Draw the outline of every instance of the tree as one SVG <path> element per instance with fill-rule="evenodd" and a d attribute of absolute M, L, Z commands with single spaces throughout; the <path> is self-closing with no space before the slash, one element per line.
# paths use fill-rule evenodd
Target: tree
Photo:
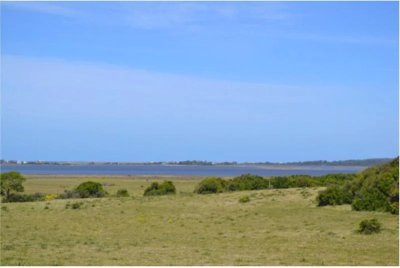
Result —
<path fill-rule="evenodd" d="M 103 188 L 102 184 L 101 184 L 97 182 L 88 181 L 80 184 L 75 190 L 79 194 L 81 198 L 98 197 L 102 197 L 106 195 L 106 193 L 104 189 Z"/>
<path fill-rule="evenodd" d="M 19 172 L 13 171 L 9 171 L 11 172 L 1 173 L 0 176 L 0 194 L 6 198 L 7 199 L 9 198 L 12 192 L 12 191 L 19 192 L 23 192 L 24 188 L 22 184 L 26 179 L 26 178 L 22 176 Z"/>

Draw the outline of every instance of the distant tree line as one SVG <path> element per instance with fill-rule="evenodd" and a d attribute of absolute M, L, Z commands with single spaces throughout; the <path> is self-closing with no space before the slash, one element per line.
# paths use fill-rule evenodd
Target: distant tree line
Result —
<path fill-rule="evenodd" d="M 92 161 L 88 162 L 77 162 L 55 161 L 28 161 L 6 160 L 0 160 L 0 164 L 8 164 L 13 165 L 17 164 L 30 165 L 194 165 L 201 166 L 224 165 L 253 165 L 276 166 L 369 166 L 386 163 L 392 160 L 389 158 L 373 158 L 375 159 L 354 160 L 332 161 L 321 160 L 317 161 L 289 162 L 282 163 L 272 162 L 244 162 L 240 163 L 235 161 L 229 161 L 215 162 L 199 160 L 171 161 L 143 162 L 96 162 Z"/>

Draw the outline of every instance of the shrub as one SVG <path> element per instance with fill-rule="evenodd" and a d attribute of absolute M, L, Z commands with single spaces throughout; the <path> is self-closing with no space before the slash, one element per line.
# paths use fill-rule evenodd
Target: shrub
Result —
<path fill-rule="evenodd" d="M 318 196 L 317 197 L 318 206 L 337 205 L 346 204 L 344 203 L 348 202 L 348 197 L 343 188 L 337 185 L 336 185 L 328 187 L 326 190 L 320 192 Z"/>
<path fill-rule="evenodd" d="M 41 193 L 29 194 L 21 194 L 11 193 L 8 197 L 3 199 L 2 202 L 6 203 L 9 202 L 25 202 L 44 201 L 45 199 L 45 194 Z"/>
<path fill-rule="evenodd" d="M 352 204 L 352 210 L 383 211 L 395 214 L 399 214 L 399 157 L 389 163 L 369 168 L 358 174 L 348 175 L 350 174 L 333 174 L 324 176 L 324 184 L 334 181 L 338 182 L 336 186 L 332 186 L 320 193 L 317 199 L 319 206 L 328 205 Z"/>
<path fill-rule="evenodd" d="M 291 179 L 288 177 L 272 177 L 271 179 L 271 183 L 273 187 L 274 188 L 279 189 L 292 187 Z"/>
<path fill-rule="evenodd" d="M 129 197 L 129 193 L 128 193 L 127 189 L 119 189 L 116 194 L 117 197 Z"/>
<path fill-rule="evenodd" d="M 77 191 L 73 190 L 72 191 L 70 190 L 65 190 L 64 193 L 60 194 L 59 194 L 57 198 L 62 199 L 79 198 L 81 197 L 79 193 Z"/>
<path fill-rule="evenodd" d="M 250 201 L 250 200 L 249 196 L 244 196 L 240 198 L 239 201 L 241 203 L 246 203 Z"/>
<path fill-rule="evenodd" d="M 374 210 L 390 212 L 394 214 L 398 214 L 399 190 L 399 157 L 389 163 L 370 168 L 365 170 L 354 180 L 355 196 L 352 206 L 354 210 Z"/>
<path fill-rule="evenodd" d="M 146 188 L 144 192 L 144 196 L 157 195 L 163 195 L 174 194 L 176 193 L 176 189 L 172 182 L 170 181 L 164 181 L 164 182 L 160 184 L 157 182 L 153 182 L 150 186 Z"/>
<path fill-rule="evenodd" d="M 225 186 L 226 190 L 231 191 L 232 191 L 255 190 L 268 188 L 268 181 L 263 178 L 263 177 L 256 175 L 248 174 L 244 174 L 227 181 L 227 182 Z"/>
<path fill-rule="evenodd" d="M 393 202 L 392 204 L 391 202 L 390 208 L 390 212 L 393 214 L 399 214 L 399 202 Z"/>
<path fill-rule="evenodd" d="M 199 183 L 195 190 L 195 193 L 201 194 L 220 193 L 224 191 L 225 191 L 226 183 L 227 182 L 218 177 L 209 177 L 207 178 L 206 178 Z"/>
<path fill-rule="evenodd" d="M 353 209 L 358 211 L 362 210 L 373 211 L 390 211 L 390 204 L 387 199 L 387 198 L 379 189 L 375 188 L 365 188 L 363 187 L 356 195 L 356 196 L 352 204 Z"/>
<path fill-rule="evenodd" d="M 83 202 L 74 202 L 73 204 L 72 202 L 71 208 L 74 209 L 80 209 L 83 204 Z"/>
<path fill-rule="evenodd" d="M 100 183 L 89 181 L 86 182 L 82 183 L 75 189 L 75 191 L 80 194 L 78 195 L 82 198 L 97 197 L 104 197 L 106 194 L 105 190 L 103 188 L 102 184 Z"/>
<path fill-rule="evenodd" d="M 363 234 L 367 234 L 378 233 L 381 231 L 381 225 L 378 221 L 378 220 L 374 218 L 369 220 L 364 220 L 360 222 L 358 232 Z"/>

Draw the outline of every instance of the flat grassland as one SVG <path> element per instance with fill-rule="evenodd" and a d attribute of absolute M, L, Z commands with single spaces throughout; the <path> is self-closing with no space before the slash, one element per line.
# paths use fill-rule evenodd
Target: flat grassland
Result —
<path fill-rule="evenodd" d="M 351 206 L 317 207 L 314 200 L 320 188 L 251 191 L 204 195 L 193 194 L 193 190 L 201 178 L 164 177 L 173 181 L 177 189 L 177 196 L 143 197 L 143 190 L 153 181 L 162 179 L 152 176 L 131 177 L 125 176 L 115 177 L 28 176 L 28 180 L 24 183 L 26 192 L 60 193 L 67 189 L 72 189 L 80 183 L 89 180 L 105 183 L 106 190 L 113 196 L 119 188 L 126 188 L 132 196 L 123 198 L 109 197 L 98 199 L 60 200 L 26 203 L 3 203 L 1 211 L 1 265 L 8 265 L 398 265 L 399 255 L 398 216 L 387 213 L 351 211 Z M 382 224 L 383 230 L 380 234 L 362 235 L 356 232 L 360 220 L 376 217 Z M 66 208 L 66 203 L 83 202 L 80 209 Z M 239 199 L 248 194 L 250 202 L 240 204 Z"/>

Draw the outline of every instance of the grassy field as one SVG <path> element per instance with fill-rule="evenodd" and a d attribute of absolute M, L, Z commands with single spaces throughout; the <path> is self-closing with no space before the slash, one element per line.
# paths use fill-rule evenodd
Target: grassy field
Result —
<path fill-rule="evenodd" d="M 350 206 L 317 207 L 314 201 L 319 189 L 314 188 L 306 189 L 266 190 L 205 195 L 193 194 L 193 190 L 200 177 L 173 179 L 177 189 L 177 196 L 143 197 L 144 188 L 154 181 L 154 177 L 91 177 L 90 180 L 105 183 L 107 192 L 114 194 L 119 188 L 127 188 L 132 197 L 71 200 L 55 200 L 47 202 L 19 203 L 6 203 L 1 205 L 1 265 L 8 265 L 398 265 L 399 253 L 398 216 L 385 213 L 351 211 Z M 46 176 L 34 177 L 30 176 L 25 183 L 26 192 L 60 193 L 67 189 L 71 189 L 89 178 L 82 177 Z M 359 222 L 374 217 L 382 223 L 383 229 L 381 233 L 372 235 L 361 235 L 356 232 Z M 80 209 L 66 208 L 66 204 L 80 201 L 84 203 Z M 247 194 L 251 198 L 249 203 L 239 203 L 239 199 Z"/>

